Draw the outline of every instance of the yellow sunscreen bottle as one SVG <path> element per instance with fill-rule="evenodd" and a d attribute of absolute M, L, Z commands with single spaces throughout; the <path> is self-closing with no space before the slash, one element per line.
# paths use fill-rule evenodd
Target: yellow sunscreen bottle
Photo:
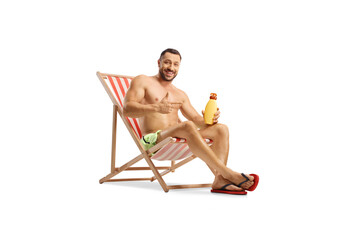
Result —
<path fill-rule="evenodd" d="M 210 95 L 210 99 L 207 104 L 205 108 L 204 117 L 205 123 L 211 125 L 213 124 L 213 119 L 214 115 L 217 111 L 217 101 L 216 103 L 217 98 L 217 94 L 215 93 L 211 93 Z"/>

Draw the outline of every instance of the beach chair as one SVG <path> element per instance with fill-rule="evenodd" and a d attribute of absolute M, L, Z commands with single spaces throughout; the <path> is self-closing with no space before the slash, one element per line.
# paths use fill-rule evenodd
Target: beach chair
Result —
<path fill-rule="evenodd" d="M 196 157 L 190 150 L 185 139 L 182 139 L 169 137 L 165 139 L 146 151 L 145 150 L 140 142 L 142 135 L 138 119 L 134 118 L 125 117 L 123 113 L 123 100 L 133 77 L 129 76 L 101 73 L 97 71 L 97 75 L 113 103 L 112 143 L 111 160 L 111 172 L 106 176 L 99 180 L 101 184 L 105 182 L 124 181 L 138 181 L 147 180 L 152 181 L 157 180 L 165 192 L 167 192 L 171 189 L 211 187 L 211 184 L 195 184 L 173 185 L 167 185 L 162 177 L 171 172 L 196 158 Z M 120 167 L 115 167 L 116 145 L 117 123 L 117 113 L 120 116 L 134 141 L 141 153 L 137 156 Z M 151 170 L 155 176 L 148 178 L 130 178 L 114 179 L 115 176 L 124 171 L 138 171 L 141 170 Z M 153 160 L 164 161 L 171 161 L 169 166 L 155 166 Z M 136 163 L 145 158 L 148 167 L 131 167 Z M 213 142 L 208 139 L 204 139 L 209 145 Z M 164 170 L 161 172 L 158 170 Z"/>

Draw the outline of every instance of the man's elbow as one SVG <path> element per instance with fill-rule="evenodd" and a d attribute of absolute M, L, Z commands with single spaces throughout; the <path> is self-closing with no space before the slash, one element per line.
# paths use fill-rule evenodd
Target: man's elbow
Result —
<path fill-rule="evenodd" d="M 132 104 L 125 104 L 123 108 L 123 115 L 126 117 L 135 118 L 139 117 L 137 113 L 136 114 L 136 110 L 130 105 Z"/>
<path fill-rule="evenodd" d="M 125 104 L 123 108 L 123 115 L 126 117 L 130 117 L 131 113 L 129 112 L 129 108 L 127 104 Z"/>

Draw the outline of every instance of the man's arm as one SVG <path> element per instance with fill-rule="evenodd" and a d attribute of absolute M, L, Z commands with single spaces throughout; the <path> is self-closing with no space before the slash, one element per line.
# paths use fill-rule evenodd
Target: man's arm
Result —
<path fill-rule="evenodd" d="M 180 109 L 185 118 L 186 118 L 191 121 L 192 121 L 200 128 L 202 128 L 206 126 L 206 125 L 203 118 L 195 109 L 191 104 L 189 99 L 187 95 L 183 91 L 184 96 L 184 100 L 181 108 Z"/>
<path fill-rule="evenodd" d="M 130 87 L 125 96 L 124 101 L 124 107 L 123 112 L 125 116 L 133 118 L 136 118 L 144 116 L 147 113 L 155 112 L 156 110 L 154 105 L 153 104 L 149 104 L 145 105 L 140 103 L 143 99 L 145 95 L 145 89 L 144 76 L 136 76 L 131 82 Z"/>
<path fill-rule="evenodd" d="M 202 116 L 197 112 L 191 104 L 189 99 L 187 95 L 184 92 L 185 99 L 183 104 L 180 110 L 181 110 L 182 114 L 189 120 L 194 122 L 200 129 L 208 125 L 206 124 L 205 124 L 203 116 Z M 218 121 L 219 116 L 220 118 L 220 112 L 218 108 L 218 111 L 214 114 L 214 118 L 213 119 L 215 125 Z M 202 113 L 204 116 L 204 111 L 203 109 Z"/>

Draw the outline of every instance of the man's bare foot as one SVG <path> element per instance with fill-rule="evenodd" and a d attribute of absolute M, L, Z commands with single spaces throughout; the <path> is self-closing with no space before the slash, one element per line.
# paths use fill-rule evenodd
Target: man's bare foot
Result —
<path fill-rule="evenodd" d="M 238 187 L 234 184 L 220 175 L 217 175 L 212 185 L 212 189 L 217 190 L 221 190 L 219 189 L 231 191 L 244 191 L 244 189 Z M 222 188 L 225 186 L 227 186 L 224 189 Z M 227 184 L 231 184 L 232 185 L 230 185 Z"/>
<path fill-rule="evenodd" d="M 242 188 L 246 190 L 250 188 L 254 183 L 254 177 L 248 174 L 244 174 L 245 176 L 244 178 L 243 174 L 239 173 L 232 171 L 234 173 L 227 177 L 227 181 L 228 180 L 233 183 L 240 188 Z M 248 181 L 247 181 L 246 176 L 248 179 L 250 180 Z"/>

